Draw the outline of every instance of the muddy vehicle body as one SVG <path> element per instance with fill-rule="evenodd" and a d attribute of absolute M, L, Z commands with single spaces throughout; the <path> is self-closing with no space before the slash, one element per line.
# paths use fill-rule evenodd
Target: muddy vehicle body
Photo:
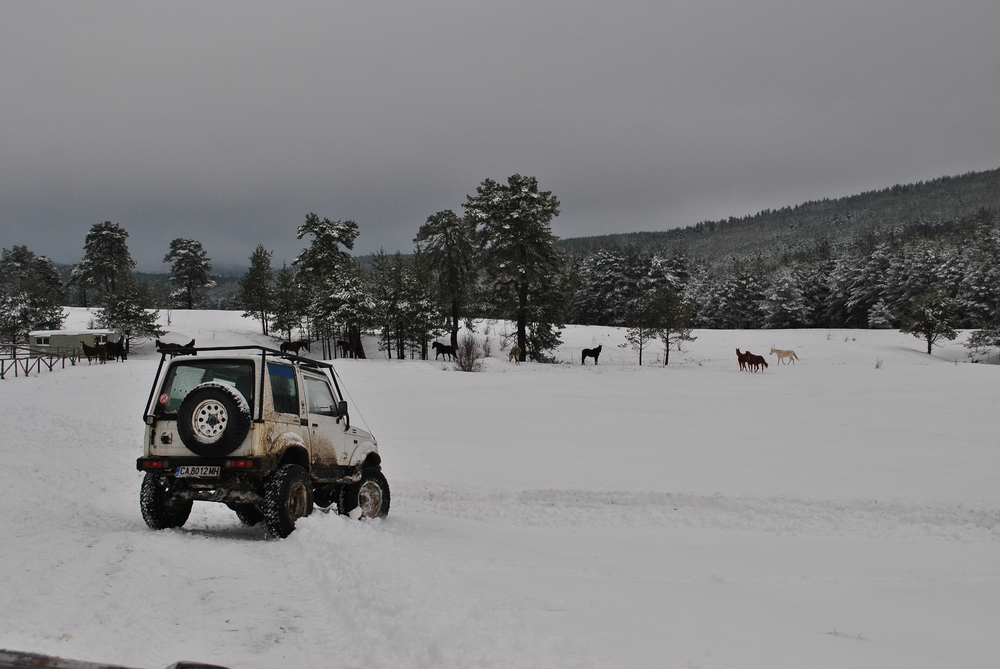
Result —
<path fill-rule="evenodd" d="M 382 517 L 388 512 L 390 497 L 375 439 L 369 432 L 351 425 L 348 408 L 330 364 L 262 347 L 202 347 L 163 351 L 144 414 L 145 429 L 143 455 L 137 461 L 137 469 L 145 473 L 139 497 L 143 520 L 154 530 L 183 526 L 195 500 L 225 503 L 248 526 L 264 522 L 272 535 L 283 538 L 293 531 L 296 519 L 310 514 L 314 505 L 327 507 L 335 504 L 339 513 L 359 513 L 364 517 Z"/>

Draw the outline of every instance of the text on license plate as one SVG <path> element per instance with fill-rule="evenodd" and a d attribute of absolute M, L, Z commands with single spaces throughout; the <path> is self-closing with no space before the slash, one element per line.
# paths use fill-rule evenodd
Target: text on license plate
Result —
<path fill-rule="evenodd" d="M 209 466 L 189 465 L 187 466 L 178 466 L 175 470 L 175 476 L 180 477 L 219 477 L 221 472 L 221 466 Z"/>

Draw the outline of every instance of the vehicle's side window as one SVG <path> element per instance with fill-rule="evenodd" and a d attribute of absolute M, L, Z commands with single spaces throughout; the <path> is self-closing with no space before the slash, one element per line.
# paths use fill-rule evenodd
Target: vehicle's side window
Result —
<path fill-rule="evenodd" d="M 331 416 L 337 416 L 337 404 L 335 400 L 331 389 L 327 381 L 321 377 L 317 377 L 309 375 L 304 375 L 304 380 L 306 386 L 309 410 L 310 413 L 321 414 Z"/>
<path fill-rule="evenodd" d="M 299 415 L 299 401 L 297 385 L 293 367 L 268 363 L 268 369 L 274 408 L 275 412 Z"/>

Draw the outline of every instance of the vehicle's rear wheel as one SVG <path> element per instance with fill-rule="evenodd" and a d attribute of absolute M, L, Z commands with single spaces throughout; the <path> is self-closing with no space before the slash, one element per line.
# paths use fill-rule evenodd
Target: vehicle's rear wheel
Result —
<path fill-rule="evenodd" d="M 295 528 L 295 523 L 297 519 L 311 514 L 313 507 L 312 484 L 308 474 L 300 465 L 287 464 L 280 467 L 268 477 L 265 483 L 265 492 L 263 514 L 269 532 L 279 538 L 287 537 Z"/>
<path fill-rule="evenodd" d="M 263 512 L 255 504 L 240 504 L 231 507 L 239 519 L 244 525 L 251 526 L 255 526 L 265 519 Z"/>
<path fill-rule="evenodd" d="M 158 472 L 147 472 L 142 482 L 140 494 L 140 505 L 143 519 L 150 528 L 158 530 L 179 527 L 183 526 L 189 516 L 193 504 L 192 500 L 182 500 L 177 498 L 170 480 Z"/>
<path fill-rule="evenodd" d="M 361 509 L 361 518 L 385 517 L 389 511 L 390 503 L 390 491 L 387 481 L 381 471 L 374 469 L 364 469 L 359 482 L 343 486 L 338 502 L 338 512 L 345 515 L 357 508 Z"/>

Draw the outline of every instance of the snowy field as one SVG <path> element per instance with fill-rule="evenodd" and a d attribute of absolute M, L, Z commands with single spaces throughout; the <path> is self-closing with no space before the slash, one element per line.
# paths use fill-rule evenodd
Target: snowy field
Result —
<path fill-rule="evenodd" d="M 0 648 L 157 669 L 184 658 L 244 669 L 355 667 L 930 668 L 1000 667 L 1000 365 L 967 363 L 961 338 L 926 355 L 922 341 L 891 331 L 702 331 L 662 368 L 648 352 L 639 368 L 619 329 L 570 327 L 556 365 L 510 364 L 495 331 L 489 333 L 494 354 L 480 374 L 453 372 L 447 363 L 380 359 L 338 361 L 337 369 L 351 395 L 353 422 L 366 423 L 377 436 L 393 498 L 388 519 L 364 523 L 321 511 L 303 520 L 288 540 L 269 540 L 261 528 L 245 528 L 225 506 L 199 503 L 182 530 L 147 530 L 138 508 L 143 407 L 156 362 L 150 342 L 142 344 L 127 363 L 73 367 L 0 382 Z M 211 345 L 266 343 L 255 323 L 232 312 L 172 312 L 166 340 Z M 755 374 L 738 371 L 734 348 L 766 354 L 770 346 L 796 349 L 801 362 Z M 604 344 L 599 366 L 579 364 L 580 349 Z M 74 309 L 66 327 L 85 327 L 90 314 Z"/>

